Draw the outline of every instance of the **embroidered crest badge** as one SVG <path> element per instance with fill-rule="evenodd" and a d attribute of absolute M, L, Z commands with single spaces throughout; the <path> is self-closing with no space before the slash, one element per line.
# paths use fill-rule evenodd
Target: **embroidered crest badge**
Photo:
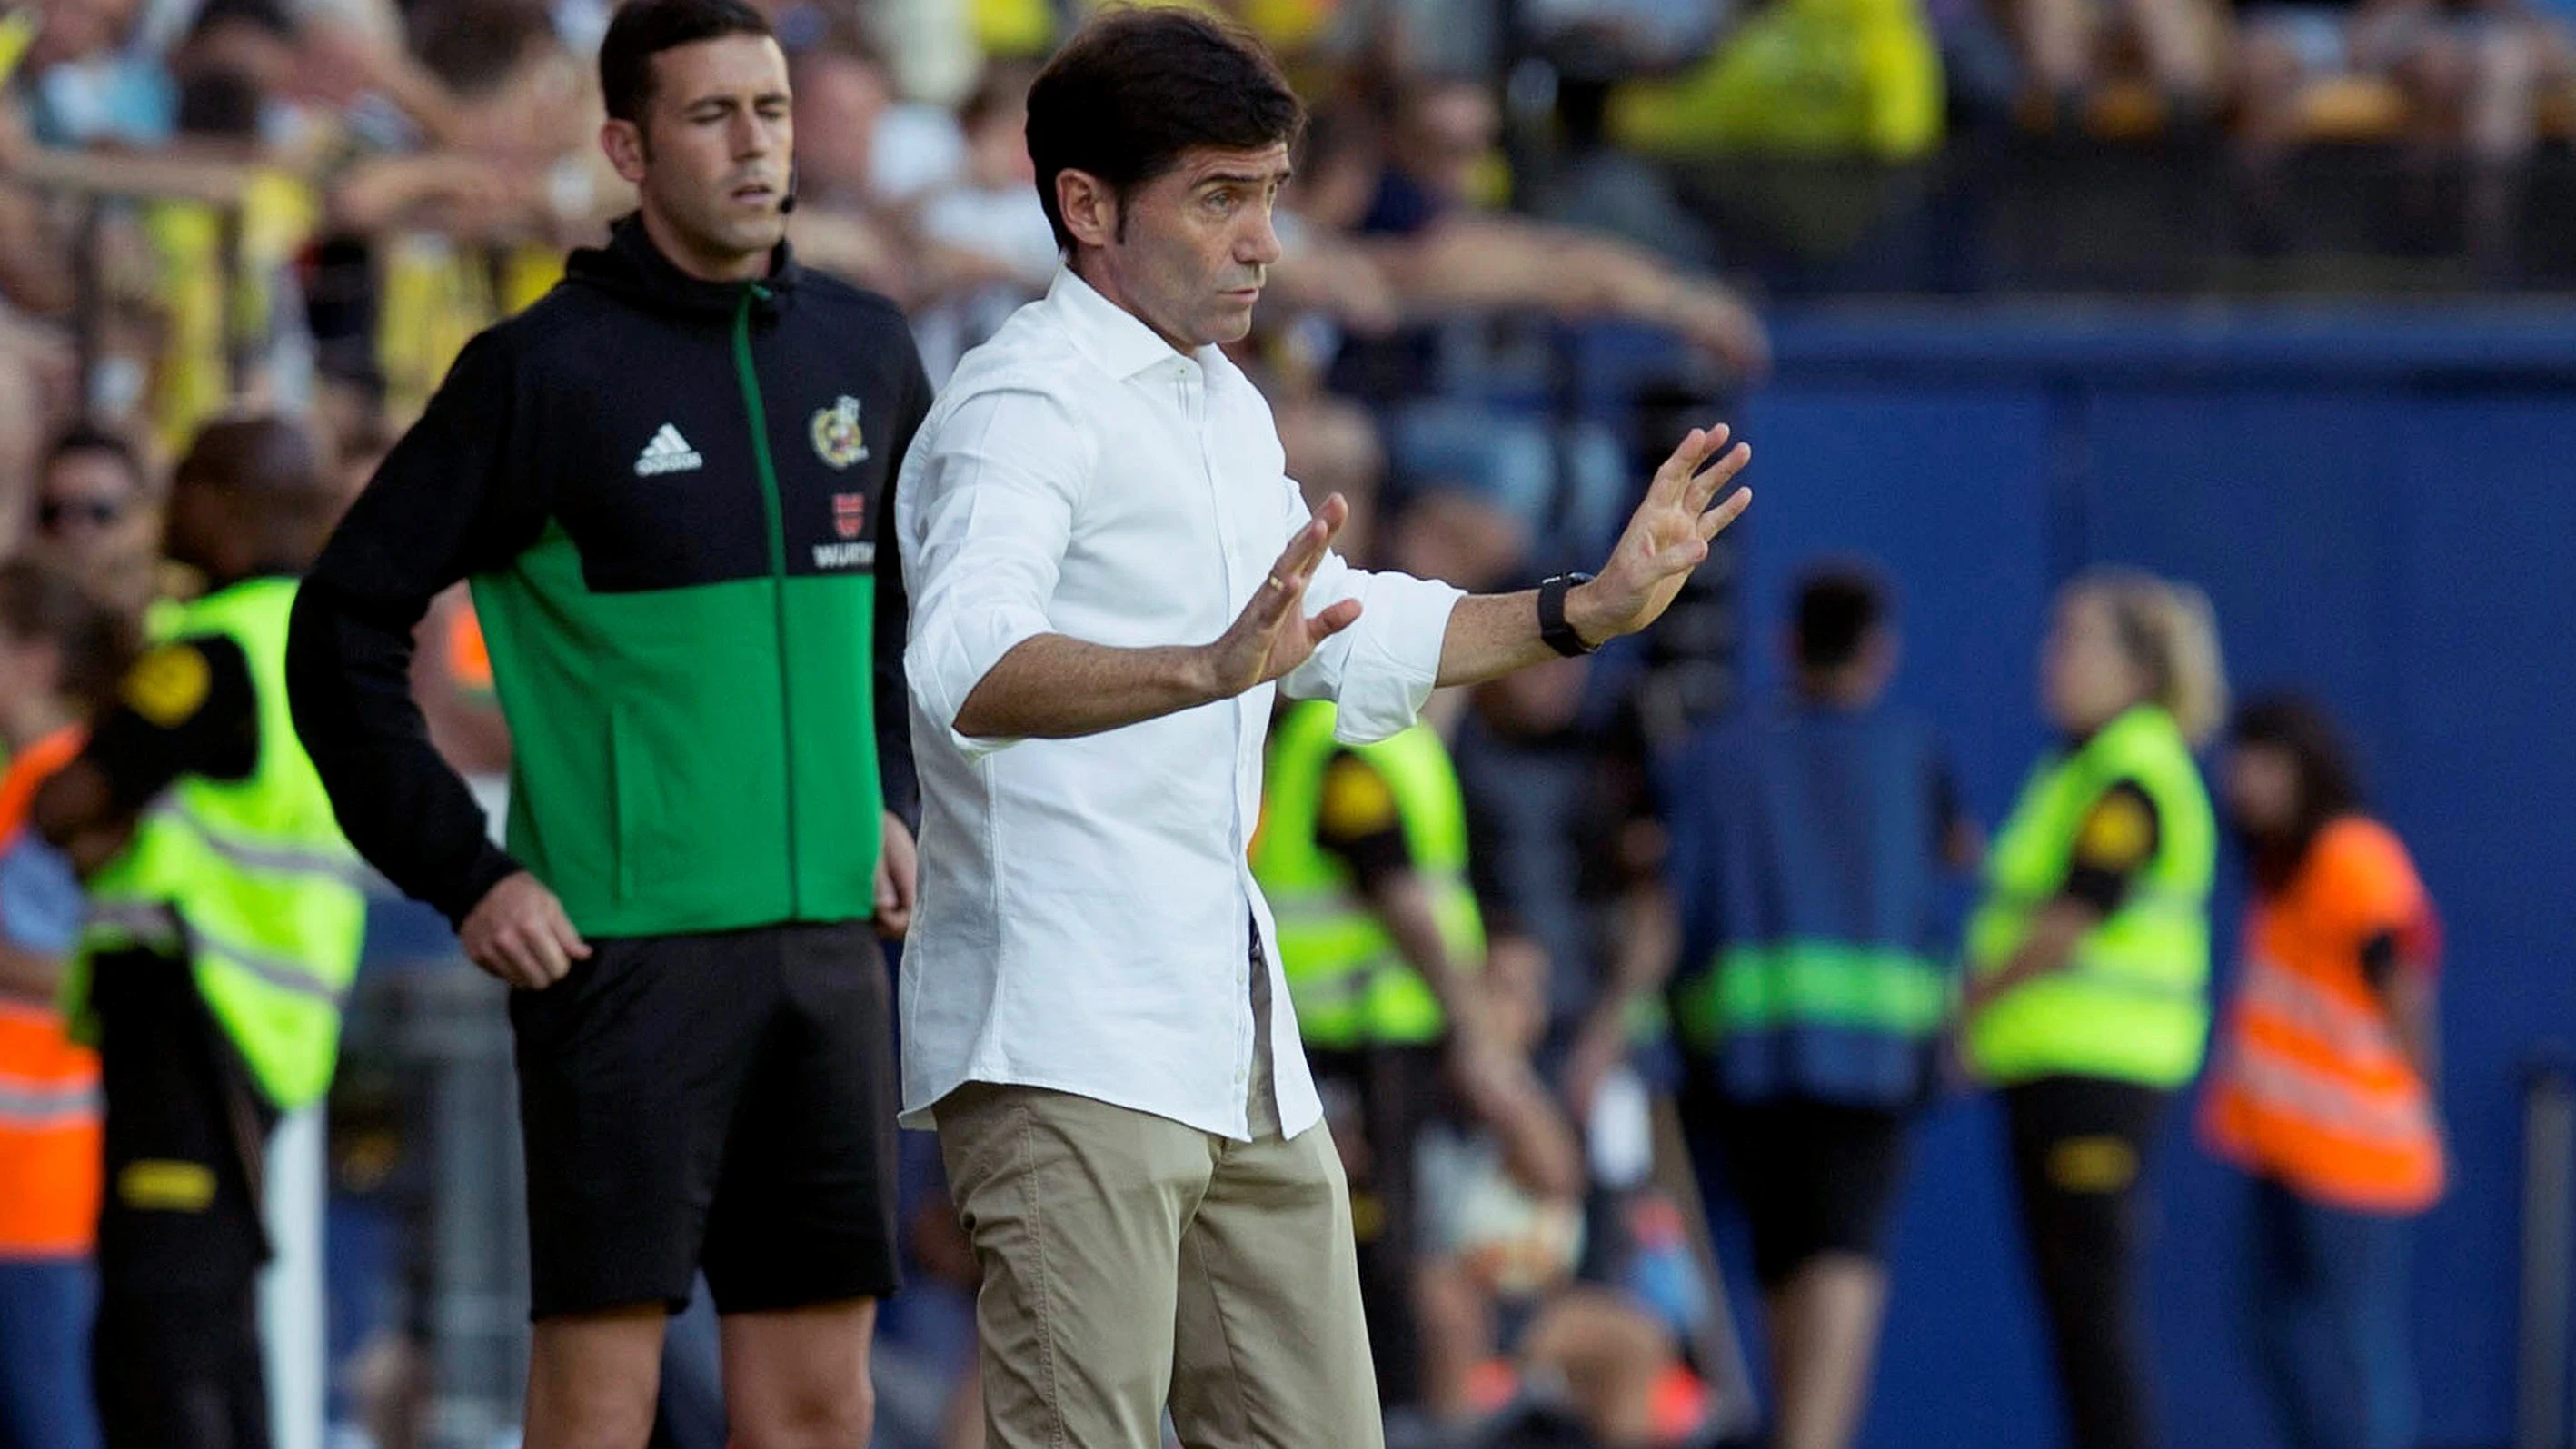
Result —
<path fill-rule="evenodd" d="M 869 456 L 860 423 L 861 402 L 856 398 L 844 393 L 831 406 L 816 410 L 810 421 L 811 440 L 818 457 L 835 470 L 844 470 Z"/>

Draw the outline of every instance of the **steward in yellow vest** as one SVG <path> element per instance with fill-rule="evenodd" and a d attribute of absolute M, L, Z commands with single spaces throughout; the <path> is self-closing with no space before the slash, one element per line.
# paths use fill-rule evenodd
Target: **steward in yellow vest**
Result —
<path fill-rule="evenodd" d="M 1276 918 L 1281 964 L 1307 1045 L 1320 1050 L 1437 1043 L 1447 1032 L 1440 982 L 1480 964 L 1485 944 L 1481 916 L 1468 884 L 1465 809 L 1449 754 L 1436 731 L 1421 724 L 1373 745 L 1343 746 L 1334 739 L 1335 706 L 1327 700 L 1291 704 L 1274 729 L 1266 768 L 1263 822 L 1252 849 L 1252 867 Z"/>
<path fill-rule="evenodd" d="M 1444 1054 L 1456 1060 L 1462 1077 L 1481 1070 L 1487 1046 L 1476 1028 L 1453 1033 L 1453 1020 L 1477 1020 L 1463 1005 L 1486 951 L 1482 919 L 1468 883 L 1465 809 L 1453 765 L 1438 732 L 1422 723 L 1375 744 L 1345 745 L 1334 739 L 1335 706 L 1327 700 L 1290 703 L 1275 717 L 1266 764 L 1263 816 L 1251 848 L 1252 871 L 1275 915 L 1280 962 L 1316 1080 L 1328 1104 L 1355 1103 L 1368 1160 L 1352 1178 L 1353 1215 L 1381 1396 L 1392 1406 L 1417 1398 L 1412 1276 L 1415 1262 L 1415 1148 L 1428 1113 L 1440 1095 Z"/>
<path fill-rule="evenodd" d="M 2071 1443 L 2086 1449 L 2141 1449 L 2155 1442 L 2137 1278 L 2145 1248 L 2145 1163 L 2173 1093 L 2199 1070 L 2207 1027 L 2208 905 L 2217 845 L 2214 811 L 2191 752 L 2224 715 L 2224 684 L 2208 607 L 2196 592 L 2140 573 L 2109 571 L 2083 576 L 2062 593 L 2041 664 L 2048 715 L 2070 741 L 2038 764 L 1989 854 L 1986 898 L 1969 925 L 1960 1050 L 1970 1071 L 2002 1089 L 2024 1232 L 2052 1331 Z"/>
<path fill-rule="evenodd" d="M 89 916 L 63 995 L 75 1032 L 99 1046 L 107 1107 L 97 1382 L 107 1449 L 235 1449 L 269 1442 L 254 1288 L 268 1248 L 260 1216 L 265 1139 L 278 1117 L 322 1098 L 336 1063 L 341 1004 L 357 968 L 366 916 L 360 869 L 288 717 L 283 655 L 296 574 L 310 562 L 330 521 L 330 494 L 306 436 L 276 419 L 239 419 L 206 427 L 177 471 L 169 507 L 168 553 L 205 574 L 205 595 L 155 617 L 154 640 L 79 757 L 40 791 L 33 811 L 37 828 L 71 854 L 91 893 Z"/>

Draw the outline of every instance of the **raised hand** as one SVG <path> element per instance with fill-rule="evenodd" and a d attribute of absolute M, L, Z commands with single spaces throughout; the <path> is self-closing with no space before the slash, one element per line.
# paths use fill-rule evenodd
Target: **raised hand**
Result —
<path fill-rule="evenodd" d="M 1750 488 L 1739 488 L 1712 507 L 1712 502 L 1750 461 L 1750 446 L 1739 442 L 1719 456 L 1732 434 L 1722 423 L 1711 429 L 1693 429 L 1664 463 L 1596 579 L 1575 589 L 1567 600 L 1567 621 L 1592 643 L 1644 629 L 1664 612 L 1694 568 L 1708 557 L 1709 542 L 1744 512 L 1753 497 Z"/>
<path fill-rule="evenodd" d="M 1230 698 L 1289 673 L 1307 660 L 1322 642 L 1357 620 L 1362 608 L 1357 600 L 1341 600 L 1309 619 L 1303 609 L 1303 595 L 1315 569 L 1348 516 L 1348 504 L 1336 493 L 1290 541 L 1260 589 L 1222 636 L 1204 648 L 1209 681 L 1216 698 Z"/>

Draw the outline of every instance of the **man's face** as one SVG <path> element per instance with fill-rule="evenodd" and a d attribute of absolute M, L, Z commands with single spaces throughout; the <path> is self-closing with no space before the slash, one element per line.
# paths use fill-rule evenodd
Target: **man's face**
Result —
<path fill-rule="evenodd" d="M 792 105 L 785 58 L 775 42 L 766 36 L 734 35 L 668 49 L 654 57 L 655 85 L 642 125 L 610 121 L 602 141 L 621 175 L 636 185 L 658 241 L 682 253 L 671 259 L 703 277 L 757 275 L 786 228 L 779 206 L 787 194 L 793 141 Z"/>
<path fill-rule="evenodd" d="M 1401 165 L 1417 182 L 1452 203 L 1462 200 L 1471 188 L 1477 164 L 1494 149 L 1500 133 L 1500 116 L 1490 96 L 1480 86 L 1450 81 L 1414 99 L 1397 134 Z"/>
<path fill-rule="evenodd" d="M 99 450 L 79 450 L 55 458 L 40 480 L 36 511 L 36 550 L 51 563 L 77 573 L 102 570 L 153 546 L 154 522 L 140 483 L 117 455 Z"/>
<path fill-rule="evenodd" d="M 883 76 L 868 62 L 849 56 L 816 57 L 798 70 L 793 111 L 804 139 L 798 153 L 800 183 L 819 197 L 858 201 L 868 193 L 875 130 L 892 97 Z"/>
<path fill-rule="evenodd" d="M 1278 192 L 1291 172 L 1285 141 L 1255 150 L 1195 148 L 1183 154 L 1173 169 L 1105 205 L 1099 262 L 1118 299 L 1173 344 L 1184 349 L 1232 343 L 1245 337 L 1269 267 L 1282 253 L 1271 219 Z"/>

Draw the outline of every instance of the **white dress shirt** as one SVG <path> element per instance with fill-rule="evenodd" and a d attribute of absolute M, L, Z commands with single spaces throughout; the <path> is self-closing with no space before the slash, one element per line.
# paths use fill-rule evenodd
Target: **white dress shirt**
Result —
<path fill-rule="evenodd" d="M 1321 1119 L 1275 950 L 1275 927 L 1247 866 L 1274 687 L 1079 739 L 1018 741 L 961 737 L 953 727 L 963 702 L 1005 652 L 1040 633 L 1126 648 L 1214 641 L 1254 596 L 1307 511 L 1290 478 L 1267 402 L 1215 347 L 1185 356 L 1068 271 L 963 360 L 921 427 L 900 475 L 894 524 L 913 607 L 907 661 L 923 806 L 918 897 L 900 983 L 905 1124 L 927 1126 L 935 1103 L 968 1081 L 1068 1091 L 1243 1141 L 1256 1059 L 1247 932 L 1256 921 L 1267 948 L 1276 1119 L 1290 1137 Z M 1336 698 L 1341 738 L 1359 744 L 1408 727 L 1432 688 L 1456 589 L 1403 575 L 1363 573 L 1330 556 L 1315 570 L 1304 601 L 1309 614 L 1345 598 L 1362 600 L 1363 615 L 1282 682 L 1292 696 Z"/>

